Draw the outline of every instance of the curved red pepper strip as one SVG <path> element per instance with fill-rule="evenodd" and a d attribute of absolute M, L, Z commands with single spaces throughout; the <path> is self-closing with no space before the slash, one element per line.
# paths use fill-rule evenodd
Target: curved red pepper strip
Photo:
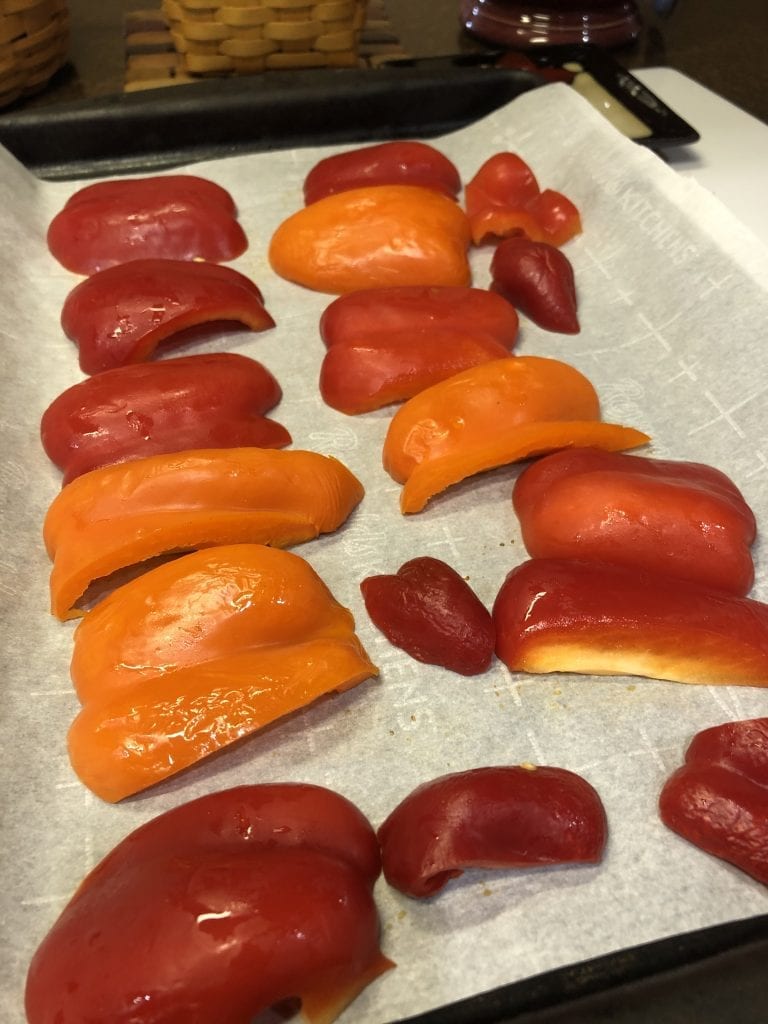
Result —
<path fill-rule="evenodd" d="M 342 796 L 319 786 L 277 783 L 213 793 L 164 813 L 131 833 L 87 876 L 36 952 L 26 979 L 26 1013 L 30 1024 L 97 1019 L 102 1024 L 159 1020 L 239 1024 L 294 996 L 302 1000 L 303 1018 L 314 1024 L 328 1024 L 376 977 L 393 966 L 379 951 L 379 922 L 371 891 L 380 868 L 374 832 L 360 811 Z"/>
<path fill-rule="evenodd" d="M 114 180 L 85 187 L 73 195 L 48 226 L 47 241 L 50 252 L 59 263 L 72 272 L 87 275 L 114 265 L 142 258 L 158 258 L 226 262 L 242 254 L 247 248 L 247 238 L 236 218 L 234 202 L 229 194 L 215 183 L 190 175 L 160 175 L 147 178 Z"/>
<path fill-rule="evenodd" d="M 504 239 L 497 247 L 491 262 L 492 287 L 532 321 L 545 330 L 567 334 L 579 334 L 580 328 L 577 311 L 577 298 L 574 274 L 571 263 L 560 250 L 547 243 L 520 237 Z"/>
<path fill-rule="evenodd" d="M 450 197 L 455 197 L 461 188 L 461 180 L 455 165 L 443 154 L 434 147 L 424 142 L 406 140 L 387 142 L 346 151 L 323 159 L 313 166 L 305 178 L 303 189 L 305 203 L 310 204 L 329 195 L 359 187 L 396 184 L 413 185 L 437 190 Z"/>
<path fill-rule="evenodd" d="M 755 538 L 755 517 L 738 489 L 723 473 L 709 466 L 694 463 L 654 459 L 587 448 L 576 448 L 544 456 L 525 469 L 514 486 L 513 500 L 526 548 L 531 557 L 587 559 L 667 574 L 744 596 L 753 584 L 754 570 L 750 547 Z"/>
<path fill-rule="evenodd" d="M 509 350 L 514 347 L 519 332 L 519 318 L 513 306 L 500 295 L 484 289 L 468 287 L 406 286 L 356 290 L 342 295 L 328 304 L 321 317 L 319 327 L 322 340 L 328 348 L 342 342 L 359 342 L 374 333 L 391 333 L 432 329 L 464 330 L 492 336 Z"/>
<path fill-rule="evenodd" d="M 500 766 L 479 768 L 440 777 L 417 788 L 394 809 L 378 830 L 385 879 L 395 888 L 412 898 L 425 898 L 435 894 L 467 868 L 514 868 L 572 863 L 596 863 L 601 860 L 607 837 L 605 810 L 596 791 L 584 778 L 558 767 Z"/>
<path fill-rule="evenodd" d="M 763 884 L 768 885 L 768 717 L 722 724 L 702 731 L 694 737 L 686 752 L 684 765 L 667 780 L 660 795 L 659 808 L 661 818 L 665 825 L 707 853 L 733 864 Z"/>
<path fill-rule="evenodd" d="M 256 284 L 232 268 L 210 263 L 165 259 L 136 259 L 98 272 L 75 287 L 66 298 L 62 308 L 61 323 L 64 333 L 77 344 L 80 368 L 85 373 L 92 374 L 150 359 L 159 345 L 187 329 L 213 322 L 236 321 L 256 332 L 274 327 L 274 320 L 264 307 L 262 294 Z"/>
<path fill-rule="evenodd" d="M 596 562 L 567 559 L 538 558 L 526 562 L 509 572 L 492 608 L 497 637 L 496 653 L 511 671 L 584 673 L 592 675 L 636 675 L 687 683 L 768 686 L 768 605 L 665 575 Z"/>
<path fill-rule="evenodd" d="M 55 399 L 42 415 L 41 440 L 47 455 L 64 472 L 63 485 L 95 468 L 155 455 L 192 449 L 241 447 L 282 448 L 291 443 L 290 433 L 279 423 L 262 415 L 279 402 L 282 392 L 274 376 L 259 362 L 237 353 L 210 353 L 121 367 L 103 372 L 72 386 Z"/>
<path fill-rule="evenodd" d="M 473 242 L 478 245 L 521 234 L 533 241 L 543 241 L 559 247 L 582 230 L 578 208 L 564 195 L 549 188 L 541 191 L 535 176 L 530 168 L 516 153 L 502 152 L 494 155 L 483 164 L 465 188 L 465 203 L 472 231 Z"/>
<path fill-rule="evenodd" d="M 338 342 L 329 347 L 322 362 L 319 380 L 319 389 L 326 404 L 348 415 L 355 415 L 407 400 L 427 388 L 471 367 L 507 357 L 509 350 L 492 336 L 459 329 L 441 328 L 428 328 L 416 330 L 402 330 L 398 333 L 382 332 L 371 333 L 357 341 Z"/>
<path fill-rule="evenodd" d="M 491 616 L 469 585 L 452 567 L 435 558 L 423 556 L 407 561 L 395 574 L 367 577 L 360 585 L 366 608 L 371 619 L 390 641 L 421 662 L 442 666 L 452 671 L 468 676 L 484 672 L 490 665 L 493 658 L 495 637 Z"/>

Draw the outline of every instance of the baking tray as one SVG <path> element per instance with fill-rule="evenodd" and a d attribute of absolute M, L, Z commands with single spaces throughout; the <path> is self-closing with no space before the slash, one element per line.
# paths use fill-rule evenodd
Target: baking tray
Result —
<path fill-rule="evenodd" d="M 216 157 L 310 144 L 361 142 L 387 137 L 433 136 L 464 126 L 543 82 L 535 72 L 497 67 L 493 54 L 405 63 L 370 71 L 276 73 L 247 80 L 220 80 L 45 109 L 11 112 L 0 117 L 0 142 L 40 177 L 60 179 L 152 170 Z M 656 1024 L 757 1024 L 764 1020 L 768 914 L 643 944 L 536 976 L 397 1022 L 401 1024 L 536 1024 L 613 1022 L 623 1024 L 652 1020 Z M 699 137 L 646 89 L 629 76 L 622 81 L 639 103 L 662 118 L 653 124 L 656 144 L 685 144 Z M 589 48 L 537 54 L 542 66 L 579 58 L 594 73 L 602 58 Z M 610 61 L 604 75 L 621 74 Z"/>
<path fill-rule="evenodd" d="M 650 134 L 639 141 L 659 149 L 696 142 L 699 134 L 604 51 L 591 45 L 538 48 L 532 56 L 536 69 L 502 66 L 507 55 L 503 51 L 432 58 L 392 60 L 375 69 L 327 69 L 269 73 L 238 78 L 217 79 L 66 104 L 20 109 L 0 115 L 0 143 L 38 176 L 51 180 L 147 171 L 243 153 L 313 145 L 370 142 L 383 138 L 430 137 L 456 130 L 507 104 L 518 95 L 548 83 L 547 71 L 577 62 L 621 104 L 648 126 Z"/>

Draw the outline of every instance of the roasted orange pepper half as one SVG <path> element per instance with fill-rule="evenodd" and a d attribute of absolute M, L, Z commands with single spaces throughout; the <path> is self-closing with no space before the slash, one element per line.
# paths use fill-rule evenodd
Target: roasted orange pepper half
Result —
<path fill-rule="evenodd" d="M 420 512 L 434 495 L 474 474 L 557 449 L 587 445 L 617 451 L 642 445 L 650 438 L 634 428 L 600 422 L 599 399 L 590 381 L 573 367 L 557 360 L 533 356 L 514 356 L 473 367 L 427 389 L 409 400 L 393 417 L 384 442 L 383 468 L 397 481 L 404 484 L 400 502 L 402 513 Z"/>
<path fill-rule="evenodd" d="M 360 289 L 404 285 L 449 286 L 468 286 L 471 277 L 467 254 L 471 239 L 468 218 L 455 201 L 434 190 L 416 186 L 382 185 L 348 190 L 319 200 L 293 214 L 278 227 L 270 241 L 269 262 L 278 275 L 308 288 L 327 293 L 340 294 Z"/>
<path fill-rule="evenodd" d="M 298 555 L 256 543 L 199 550 L 157 567 L 114 591 L 77 626 L 71 671 L 74 684 L 84 706 L 69 731 L 69 755 L 80 780 L 104 800 L 116 802 L 174 774 L 214 752 L 330 692 L 348 689 L 378 673 L 356 636 L 353 615 L 338 603 L 311 566 Z"/>
<path fill-rule="evenodd" d="M 63 620 L 83 614 L 75 606 L 93 582 L 159 555 L 215 545 L 248 542 L 287 547 L 338 529 L 363 497 L 363 487 L 354 475 L 337 459 L 308 451 L 249 448 L 206 449 L 154 456 L 94 470 L 68 483 L 50 505 L 44 525 L 44 539 L 49 556 L 54 560 L 50 583 L 52 613 Z"/>

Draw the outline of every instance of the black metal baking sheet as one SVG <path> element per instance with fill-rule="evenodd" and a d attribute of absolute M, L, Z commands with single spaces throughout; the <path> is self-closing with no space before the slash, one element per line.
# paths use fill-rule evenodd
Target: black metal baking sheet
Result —
<path fill-rule="evenodd" d="M 51 180 L 144 171 L 249 152 L 413 136 L 428 137 L 459 129 L 507 103 L 525 91 L 542 85 L 540 78 L 526 71 L 497 71 L 477 66 L 452 75 L 437 65 L 406 70 L 394 68 L 291 71 L 208 81 L 51 107 L 43 107 L 0 115 L 0 142 L 37 175 Z"/>
<path fill-rule="evenodd" d="M 377 69 L 327 69 L 269 73 L 245 77 L 213 80 L 60 105 L 0 113 L 0 142 L 38 176 L 53 180 L 147 171 L 239 154 L 314 145 L 369 142 L 384 138 L 433 137 L 463 127 L 547 81 L 534 71 L 497 66 L 502 52 L 392 61 Z M 650 129 L 650 136 L 640 141 L 658 148 L 695 142 L 699 134 L 604 51 L 588 46 L 538 48 L 532 56 L 542 68 L 576 61 Z"/>
<path fill-rule="evenodd" d="M 768 914 L 699 930 L 637 946 L 539 975 L 420 1015 L 399 1020 L 393 1024 L 766 1024 L 768 987 Z"/>
<path fill-rule="evenodd" d="M 532 72 L 494 67 L 492 55 L 401 63 L 379 69 L 272 73 L 247 79 L 225 79 L 0 115 L 0 142 L 41 178 L 60 179 L 138 172 L 236 154 L 282 148 L 413 136 L 430 137 L 463 127 L 543 82 Z M 768 990 L 768 914 L 654 942 L 555 970 L 401 1021 L 395 1024 L 692 1024 L 763 1024 Z M 579 59 L 610 92 L 620 87 L 627 106 L 651 124 L 656 142 L 683 145 L 699 136 L 629 74 L 586 47 L 577 54 L 570 48 L 565 52 L 540 52 L 536 57 L 544 63 Z"/>

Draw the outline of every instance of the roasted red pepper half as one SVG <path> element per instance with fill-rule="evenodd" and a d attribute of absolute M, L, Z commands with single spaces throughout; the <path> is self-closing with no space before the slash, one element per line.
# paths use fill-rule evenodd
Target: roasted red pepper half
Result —
<path fill-rule="evenodd" d="M 768 717 L 727 723 L 706 729 L 695 735 L 685 754 L 685 763 L 664 783 L 659 802 L 660 816 L 665 825 L 704 851 L 732 864 L 762 883 L 768 885 Z"/>
<path fill-rule="evenodd" d="M 440 330 L 469 331 L 492 336 L 509 350 L 515 346 L 519 329 L 519 318 L 513 306 L 500 295 L 484 289 L 468 287 L 429 287 L 406 285 L 358 290 L 339 296 L 326 307 L 320 319 L 320 334 L 326 346 L 331 347 L 339 343 L 357 343 L 376 333 L 396 334 L 403 331 Z"/>
<path fill-rule="evenodd" d="M 320 394 L 327 405 L 348 415 L 355 415 L 407 400 L 427 388 L 471 367 L 507 357 L 509 351 L 492 336 L 470 331 L 442 328 L 427 328 L 390 334 L 377 332 L 355 342 L 339 342 L 329 348 L 322 362 L 319 380 Z"/>
<path fill-rule="evenodd" d="M 80 1024 L 87 1020 L 116 1024 L 130 1020 L 136 1024 L 247 1024 L 266 1009 L 298 997 L 304 1018 L 311 1024 L 329 1024 L 374 979 L 394 965 L 379 950 L 379 920 L 371 889 L 381 869 L 374 831 L 362 813 L 343 796 L 318 786 L 296 783 L 242 786 L 201 797 L 158 816 L 129 834 L 89 873 L 38 948 L 28 970 L 25 1001 L 28 1024 Z"/>
<path fill-rule="evenodd" d="M 495 635 L 491 616 L 465 579 L 446 563 L 433 557 L 423 556 L 408 561 L 393 575 L 379 575 L 365 578 L 360 585 L 366 608 L 372 621 L 391 642 L 421 662 L 441 666 L 466 676 L 482 673 L 490 666 L 494 652 Z"/>
<path fill-rule="evenodd" d="M 687 683 L 768 686 L 768 604 L 668 576 L 604 563 L 542 558 L 525 562 L 508 573 L 492 608 L 497 638 L 496 653 L 512 672 L 571 672 L 595 675 L 634 675 Z"/>
<path fill-rule="evenodd" d="M 744 596 L 755 578 L 750 548 L 755 538 L 755 517 L 737 487 L 725 474 L 709 466 L 690 462 L 661 460 L 587 448 L 552 453 L 529 465 L 517 480 L 513 492 L 513 505 L 519 518 L 525 547 L 532 557 L 573 558 L 606 562 L 666 574 Z"/>
<path fill-rule="evenodd" d="M 165 259 L 136 259 L 98 272 L 76 286 L 66 298 L 62 308 L 61 323 L 64 333 L 77 344 L 81 371 L 90 374 L 150 359 L 159 345 L 189 328 L 213 322 L 237 322 L 257 332 L 274 327 L 274 321 L 265 308 L 260 290 L 249 278 L 231 268 L 212 263 Z"/>
<path fill-rule="evenodd" d="M 541 191 L 533 171 L 516 153 L 502 152 L 494 155 L 483 164 L 465 188 L 465 203 L 475 245 L 517 235 L 523 235 L 532 241 L 543 241 L 558 247 L 582 231 L 578 208 L 562 193 L 549 189 Z"/>
<path fill-rule="evenodd" d="M 241 447 L 282 448 L 291 443 L 290 433 L 279 423 L 263 415 L 280 401 L 281 389 L 275 378 L 261 363 L 237 353 L 210 353 L 121 367 L 103 372 L 72 386 L 56 398 L 41 417 L 41 440 L 48 457 L 64 472 L 63 484 L 95 468 L 155 455 L 192 449 Z"/>
<path fill-rule="evenodd" d="M 65 268 L 75 273 L 87 275 L 114 265 L 141 258 L 158 258 L 226 262 L 242 254 L 247 248 L 246 236 L 236 217 L 235 204 L 227 191 L 214 183 L 193 175 L 160 175 L 151 177 L 118 179 L 87 186 L 75 193 L 50 223 L 46 239 L 50 252 Z"/>
<path fill-rule="evenodd" d="M 522 765 L 483 767 L 443 776 L 419 786 L 393 810 L 378 831 L 385 878 L 392 887 L 416 899 L 434 895 L 467 868 L 515 868 L 573 863 L 592 864 L 601 861 L 607 837 L 606 815 L 598 793 L 583 777 L 561 768 Z"/>
<path fill-rule="evenodd" d="M 346 151 L 324 158 L 314 165 L 305 178 L 303 191 L 305 203 L 310 204 L 329 195 L 355 188 L 380 185 L 414 185 L 439 191 L 450 197 L 455 197 L 461 189 L 460 175 L 454 164 L 436 148 L 424 142 L 403 140 L 387 142 Z"/>
<path fill-rule="evenodd" d="M 558 249 L 546 242 L 532 241 L 521 236 L 504 239 L 496 248 L 491 262 L 492 288 L 504 297 L 533 322 L 545 330 L 566 334 L 577 334 L 580 330 L 577 307 L 577 296 L 573 268 L 567 257 Z"/>

